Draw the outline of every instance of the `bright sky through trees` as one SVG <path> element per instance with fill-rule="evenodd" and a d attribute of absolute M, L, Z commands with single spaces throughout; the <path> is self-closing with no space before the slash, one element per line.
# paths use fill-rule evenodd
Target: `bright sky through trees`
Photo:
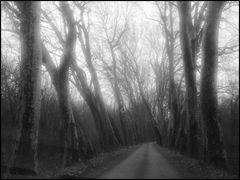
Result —
<path fill-rule="evenodd" d="M 88 6 L 88 16 L 84 17 L 89 24 L 90 30 L 90 40 L 92 53 L 99 78 L 102 91 L 106 101 L 111 104 L 113 103 L 113 94 L 111 90 L 109 82 L 105 80 L 104 76 L 101 72 L 102 63 L 99 59 L 99 47 L 105 50 L 104 57 L 107 62 L 111 64 L 111 60 L 109 52 L 106 48 L 107 46 L 104 31 L 102 27 L 101 16 L 103 15 L 107 17 L 107 27 L 110 33 L 117 17 L 117 25 L 120 27 L 126 22 L 128 23 L 128 31 L 133 34 L 138 40 L 138 45 L 137 47 L 140 55 L 139 62 L 142 66 L 148 69 L 145 75 L 148 80 L 145 84 L 146 88 L 155 88 L 149 77 L 154 77 L 150 66 L 150 62 L 154 56 L 156 56 L 150 46 L 149 39 L 153 43 L 163 46 L 164 42 L 162 30 L 158 22 L 159 16 L 154 2 L 120 2 L 91 2 Z M 235 45 L 239 45 L 239 10 L 237 6 L 233 6 L 223 12 L 220 25 L 219 38 L 219 47 L 230 47 Z M 12 25 L 8 16 L 2 11 L 1 22 L 2 27 L 1 46 L 2 44 L 1 55 L 7 57 L 8 65 L 15 67 L 19 62 L 20 49 L 17 35 L 11 32 L 3 30 L 12 29 Z M 239 54 L 238 51 L 230 54 L 224 54 L 219 57 L 218 82 L 218 86 L 222 87 L 229 86 L 229 84 L 238 84 L 239 80 Z M 47 42 L 46 46 L 51 49 L 51 55 L 57 65 L 60 63 L 61 47 L 55 34 L 50 25 L 45 20 L 40 23 L 42 27 L 41 31 L 43 39 Z M 49 17 L 51 17 L 53 22 L 63 36 L 64 38 L 64 24 L 60 13 L 57 8 L 57 2 L 42 2 L 42 9 L 48 13 Z M 86 70 L 86 66 L 79 42 L 77 42 L 76 51 L 78 62 L 82 69 Z M 80 96 L 76 89 L 71 84 L 71 94 L 74 99 L 79 99 Z M 46 81 L 50 84 L 50 79 L 44 67 L 43 86 Z M 174 13 L 174 27 L 178 29 L 178 14 L 176 10 Z M 78 20 L 79 14 L 76 10 L 76 6 L 70 6 L 73 7 L 75 19 Z M 227 93 L 220 90 L 219 95 L 227 95 Z M 91 81 L 90 77 L 87 71 L 85 71 L 89 82 Z M 199 56 L 198 61 L 201 62 L 201 56 Z"/>

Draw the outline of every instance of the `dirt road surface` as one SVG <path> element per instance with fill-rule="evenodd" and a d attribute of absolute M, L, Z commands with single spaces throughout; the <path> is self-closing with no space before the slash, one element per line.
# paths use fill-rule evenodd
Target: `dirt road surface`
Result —
<path fill-rule="evenodd" d="M 132 178 L 136 179 L 139 178 L 143 179 L 154 178 L 171 178 L 180 179 L 182 178 L 178 172 L 174 169 L 160 153 L 156 148 L 153 143 L 146 143 L 141 146 L 126 159 L 119 164 L 114 167 L 97 178 L 102 179 L 123 178 Z"/>

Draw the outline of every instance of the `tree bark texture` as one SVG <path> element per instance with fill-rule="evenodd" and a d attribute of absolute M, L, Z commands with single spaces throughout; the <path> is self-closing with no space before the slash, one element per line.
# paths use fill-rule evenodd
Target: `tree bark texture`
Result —
<path fill-rule="evenodd" d="M 180 2 L 179 3 L 180 27 L 180 37 L 183 56 L 184 71 L 185 75 L 186 87 L 186 96 L 187 110 L 186 108 L 187 114 L 187 123 L 189 124 L 188 145 L 189 154 L 194 157 L 198 157 L 199 153 L 198 142 L 199 141 L 198 134 L 197 110 L 197 93 L 196 84 L 195 73 L 194 64 L 192 56 L 192 51 L 190 39 L 189 34 L 189 21 L 191 20 L 190 9 L 190 2 L 184 1 Z"/>
<path fill-rule="evenodd" d="M 223 135 L 221 126 L 217 117 L 217 109 L 218 105 L 217 98 L 217 91 L 216 87 L 217 83 L 217 77 L 218 55 L 218 35 L 220 19 L 222 10 L 225 2 L 215 1 L 217 2 L 209 2 L 209 5 L 207 13 L 206 26 L 203 42 L 203 53 L 201 79 L 201 94 L 200 98 L 201 102 L 201 111 L 202 117 L 204 121 L 207 135 L 207 158 L 210 162 L 214 163 L 219 166 L 226 166 L 226 160 L 225 153 L 223 145 Z"/>
<path fill-rule="evenodd" d="M 28 1 L 18 2 L 16 3 L 20 12 L 20 30 L 21 52 L 20 82 L 20 98 L 17 117 L 19 125 L 19 132 L 17 132 L 17 142 L 13 157 L 11 157 L 10 161 L 11 172 L 14 173 L 27 174 L 31 174 L 36 175 L 38 172 L 37 148 L 38 140 L 38 131 L 40 115 L 41 95 L 40 97 L 41 75 L 41 64 L 42 58 L 40 38 L 40 2 Z"/>

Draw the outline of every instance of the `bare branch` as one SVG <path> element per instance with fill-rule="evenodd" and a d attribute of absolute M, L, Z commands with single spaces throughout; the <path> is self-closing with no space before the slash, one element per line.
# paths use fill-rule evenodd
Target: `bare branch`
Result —
<path fill-rule="evenodd" d="M 48 22 L 49 24 L 52 28 L 58 38 L 58 39 L 62 46 L 64 46 L 65 42 L 65 41 L 62 36 L 60 32 L 56 26 L 52 21 L 50 17 L 48 15 L 44 10 L 41 10 L 42 13 L 45 18 Z"/>
<path fill-rule="evenodd" d="M 239 45 L 238 44 L 236 45 L 228 46 L 220 48 L 219 49 L 218 56 L 221 56 L 225 54 L 231 54 L 235 52 L 238 52 L 239 50 Z"/>

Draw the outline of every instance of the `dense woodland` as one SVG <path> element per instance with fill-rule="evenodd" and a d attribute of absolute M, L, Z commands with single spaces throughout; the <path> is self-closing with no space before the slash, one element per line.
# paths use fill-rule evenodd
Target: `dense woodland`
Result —
<path fill-rule="evenodd" d="M 77 162 L 82 163 L 89 158 L 111 149 L 138 144 L 144 142 L 156 141 L 160 145 L 178 151 L 191 157 L 204 160 L 221 168 L 238 168 L 239 150 L 239 29 L 239 3 L 235 1 L 197 1 L 125 2 L 93 2 L 77 1 L 73 2 L 1 1 L 1 146 L 1 169 L 14 173 L 19 172 L 38 174 L 41 159 L 45 156 L 61 156 L 54 162 L 66 168 Z"/>

